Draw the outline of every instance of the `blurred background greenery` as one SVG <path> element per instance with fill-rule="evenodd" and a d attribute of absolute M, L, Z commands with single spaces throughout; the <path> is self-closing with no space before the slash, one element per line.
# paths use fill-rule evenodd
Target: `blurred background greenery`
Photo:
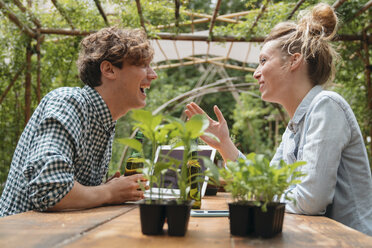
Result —
<path fill-rule="evenodd" d="M 72 29 L 87 31 L 100 29 L 106 26 L 105 22 L 96 7 L 96 1 L 90 0 L 75 1 L 71 0 L 57 0 L 58 7 L 48 0 L 30 1 L 12 1 L 0 0 L 0 95 L 3 96 L 11 82 L 15 82 L 0 103 L 0 193 L 6 180 L 15 147 L 25 125 L 25 71 L 26 51 L 28 46 L 31 53 L 31 113 L 38 104 L 36 80 L 37 76 L 37 48 L 36 40 L 31 38 L 9 19 L 9 13 L 15 14 L 21 22 L 31 27 L 35 27 L 33 17 L 39 20 L 42 27 Z M 229 126 L 235 143 L 244 153 L 253 152 L 262 153 L 272 157 L 285 129 L 288 118 L 280 106 L 264 102 L 260 99 L 257 86 L 251 86 L 239 93 L 239 105 L 230 92 L 219 92 L 206 95 L 200 99 L 200 104 L 210 116 L 214 116 L 213 106 L 218 105 L 224 114 Z M 368 90 L 371 86 L 367 85 L 365 61 L 371 53 L 371 46 L 364 50 L 362 41 L 339 41 L 334 43 L 342 57 L 337 66 L 337 76 L 329 88 L 342 94 L 350 104 L 358 119 L 369 153 L 371 144 L 372 113 L 368 105 Z M 255 83 L 251 72 L 225 68 L 209 64 L 200 64 L 157 70 L 158 79 L 153 82 L 149 91 L 146 109 L 154 110 L 169 100 L 193 89 L 201 77 L 210 71 L 205 80 L 205 85 L 221 79 L 221 75 L 239 78 L 232 83 Z M 248 39 L 252 37 L 264 37 L 275 24 L 286 19 L 299 1 L 295 0 L 281 1 L 255 0 L 251 1 L 231 0 L 222 0 L 218 15 L 243 11 L 252 10 L 250 14 L 241 17 L 239 24 L 215 23 L 214 36 L 231 35 Z M 65 86 L 82 86 L 77 73 L 76 64 L 79 48 L 79 43 L 83 36 L 68 36 L 52 34 L 44 36 L 40 49 L 41 63 L 40 71 L 41 85 L 41 97 L 55 88 Z M 188 33 L 192 31 L 190 26 L 171 27 L 166 29 L 159 29 L 157 25 L 175 23 L 174 1 L 166 0 L 141 0 L 142 10 L 147 31 L 150 37 L 155 37 L 158 32 Z M 362 35 L 362 31 L 370 24 L 371 9 L 367 10 L 355 17 L 359 10 L 367 4 L 367 0 L 350 0 L 343 3 L 337 10 L 341 23 L 338 34 L 347 34 Z M 122 27 L 141 27 L 135 0 L 100 0 L 101 4 L 111 25 L 118 25 Z M 180 11 L 179 22 L 190 21 L 190 17 L 182 12 L 206 13 L 212 15 L 217 1 L 207 0 L 184 1 L 180 1 Z M 113 154 L 109 172 L 111 174 L 122 166 L 124 146 L 114 142 Z M 131 136 L 132 130 L 130 114 L 118 120 L 116 138 Z M 184 109 L 184 105 L 172 105 L 165 108 L 164 113 L 180 117 Z M 313 5 L 321 1 L 310 0 L 302 3 L 295 15 L 301 10 Z M 266 10 L 255 27 L 251 27 L 257 16 L 262 5 L 266 6 Z M 209 23 L 195 24 L 195 31 L 209 29 Z M 30 11 L 23 11 L 18 7 L 20 3 Z M 229 61 L 230 64 L 242 65 L 236 61 Z M 20 72 L 19 77 L 14 81 L 16 73 Z M 338 1 L 322 1 L 332 4 Z M 258 65 L 247 65 L 254 68 Z"/>

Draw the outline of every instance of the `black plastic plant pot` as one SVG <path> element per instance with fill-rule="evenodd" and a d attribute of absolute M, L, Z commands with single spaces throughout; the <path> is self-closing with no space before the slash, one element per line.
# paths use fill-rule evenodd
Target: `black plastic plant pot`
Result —
<path fill-rule="evenodd" d="M 217 194 L 218 190 L 218 186 L 216 186 L 208 184 L 207 188 L 206 189 L 205 195 L 209 196 L 213 196 Z"/>
<path fill-rule="evenodd" d="M 230 228 L 230 232 L 232 235 L 243 236 L 247 236 L 252 233 L 254 232 L 254 211 L 255 205 L 251 202 L 235 202 L 233 203 L 229 203 L 229 210 Z"/>
<path fill-rule="evenodd" d="M 255 235 L 260 236 L 263 238 L 271 238 L 277 234 L 282 232 L 283 223 L 285 208 L 285 203 L 269 203 L 267 206 L 267 212 L 262 211 L 261 207 L 257 207 L 254 212 L 255 226 Z"/>
<path fill-rule="evenodd" d="M 186 201 L 180 204 L 175 201 L 169 202 L 166 208 L 166 212 L 168 227 L 168 235 L 173 236 L 184 236 L 187 232 L 190 215 L 190 211 L 193 203 L 193 201 Z"/>
<path fill-rule="evenodd" d="M 140 209 L 141 229 L 143 234 L 148 235 L 158 235 L 163 233 L 163 228 L 165 220 L 166 214 L 166 206 L 164 203 L 154 202 L 156 201 L 149 203 L 145 203 L 145 202 L 138 204 L 140 205 Z"/>

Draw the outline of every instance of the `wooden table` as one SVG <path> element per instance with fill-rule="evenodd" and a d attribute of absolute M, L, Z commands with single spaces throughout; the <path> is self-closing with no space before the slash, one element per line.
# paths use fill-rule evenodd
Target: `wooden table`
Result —
<path fill-rule="evenodd" d="M 0 247 L 35 247 L 39 248 L 46 247 L 105 247 L 109 248 L 122 247 L 163 247 L 208 247 L 212 248 L 223 247 L 333 247 L 372 247 L 372 237 L 366 235 L 337 222 L 325 217 L 321 217 L 286 214 L 284 222 L 283 232 L 271 239 L 265 239 L 230 236 L 229 221 L 227 217 L 191 217 L 187 232 L 185 237 L 171 237 L 166 234 L 167 227 L 165 223 L 164 235 L 156 236 L 146 236 L 141 233 L 139 213 L 139 208 L 135 205 L 125 204 L 125 205 L 101 207 L 82 211 L 51 213 L 41 213 L 32 211 L 16 215 L 0 218 Z M 207 196 L 202 201 L 202 209 L 227 209 L 227 202 L 230 201 L 229 194 L 219 192 L 217 196 Z"/>

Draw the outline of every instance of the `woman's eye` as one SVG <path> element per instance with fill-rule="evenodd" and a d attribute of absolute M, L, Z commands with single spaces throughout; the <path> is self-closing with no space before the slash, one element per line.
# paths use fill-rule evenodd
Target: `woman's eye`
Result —
<path fill-rule="evenodd" d="M 263 65 L 266 61 L 265 57 L 264 59 L 263 57 L 261 60 L 260 58 L 260 63 Z"/>

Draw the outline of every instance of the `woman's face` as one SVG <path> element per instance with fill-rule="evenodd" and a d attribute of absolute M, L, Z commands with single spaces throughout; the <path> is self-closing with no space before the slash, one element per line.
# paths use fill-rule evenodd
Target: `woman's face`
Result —
<path fill-rule="evenodd" d="M 267 101 L 271 102 L 282 103 L 282 99 L 286 98 L 286 93 L 288 93 L 289 81 L 287 77 L 288 71 L 285 66 L 285 58 L 282 54 L 280 50 L 276 47 L 277 41 L 270 41 L 265 43 L 261 50 L 259 57 L 259 65 L 256 70 L 254 74 L 254 78 L 258 80 L 259 85 L 259 89 L 261 93 L 261 99 Z"/>

